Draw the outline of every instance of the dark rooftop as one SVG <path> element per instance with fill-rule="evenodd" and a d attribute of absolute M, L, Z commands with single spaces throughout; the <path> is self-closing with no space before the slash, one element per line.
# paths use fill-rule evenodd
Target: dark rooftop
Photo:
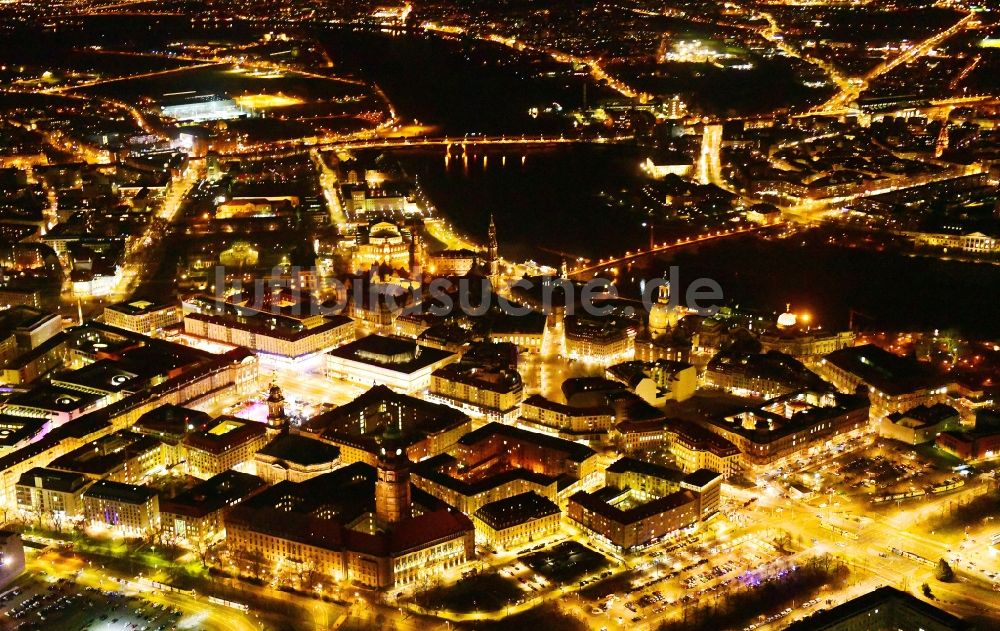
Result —
<path fill-rule="evenodd" d="M 83 495 L 90 498 L 136 504 L 144 503 L 157 495 L 150 487 L 122 483 L 105 480 L 98 480 Z"/>
<path fill-rule="evenodd" d="M 21 475 L 17 483 L 18 485 L 35 487 L 62 492 L 74 492 L 84 487 L 88 482 L 86 477 L 78 473 L 47 468 L 35 467 Z"/>
<path fill-rule="evenodd" d="M 939 375 L 927 364 L 891 353 L 875 345 L 868 344 L 835 351 L 825 356 L 823 360 L 858 377 L 862 381 L 889 395 L 904 394 L 919 389 L 943 386 L 946 382 L 945 378 Z"/>
<path fill-rule="evenodd" d="M 501 436 L 534 444 L 546 449 L 563 452 L 570 461 L 581 462 L 594 455 L 595 451 L 586 445 L 548 435 L 519 428 L 495 422 L 491 422 L 478 429 L 466 434 L 459 439 L 458 443 L 464 445 L 473 445 L 479 442 L 487 440 L 495 436 Z"/>
<path fill-rule="evenodd" d="M 196 517 L 200 517 L 236 504 L 266 488 L 266 483 L 261 479 L 253 475 L 231 470 L 227 470 L 216 475 L 169 500 L 162 500 L 160 504 L 161 513 L 170 513 Z"/>
<path fill-rule="evenodd" d="M 551 515 L 560 513 L 559 507 L 550 500 L 530 491 L 504 499 L 491 502 L 482 506 L 475 512 L 475 516 L 495 530 L 499 530 Z"/>
<path fill-rule="evenodd" d="M 300 434 L 283 434 L 274 439 L 257 453 L 284 461 L 307 466 L 335 461 L 340 457 L 340 448 Z"/>
<path fill-rule="evenodd" d="M 917 631 L 923 629 L 922 624 L 934 623 L 933 629 L 967 630 L 972 626 L 955 616 L 900 590 L 888 586 L 884 586 L 826 611 L 817 613 L 788 626 L 785 631 L 819 631 L 845 628 L 868 629 L 876 630 L 889 628 L 904 631 Z M 869 617 L 875 610 L 885 614 L 880 620 L 874 620 Z M 866 621 L 855 620 L 865 615 Z"/>

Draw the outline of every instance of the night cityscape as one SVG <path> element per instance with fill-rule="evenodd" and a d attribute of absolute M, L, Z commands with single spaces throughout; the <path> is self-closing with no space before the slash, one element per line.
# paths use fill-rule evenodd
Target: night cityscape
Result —
<path fill-rule="evenodd" d="M 991 0 L 253 0 L 0 0 L 0 630 L 131 631 L 535 630 L 556 631 L 985 631 L 1000 629 L 1000 5 Z"/>

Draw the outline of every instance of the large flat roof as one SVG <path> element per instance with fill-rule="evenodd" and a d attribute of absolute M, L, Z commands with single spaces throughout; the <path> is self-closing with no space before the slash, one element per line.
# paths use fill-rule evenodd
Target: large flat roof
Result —
<path fill-rule="evenodd" d="M 375 366 L 400 373 L 411 374 L 455 355 L 454 353 L 430 347 L 422 346 L 410 340 L 376 335 L 369 335 L 360 339 L 330 351 L 329 355 L 346 360 Z"/>

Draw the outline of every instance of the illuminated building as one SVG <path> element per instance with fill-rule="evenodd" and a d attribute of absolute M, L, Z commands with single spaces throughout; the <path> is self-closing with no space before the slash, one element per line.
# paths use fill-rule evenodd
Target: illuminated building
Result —
<path fill-rule="evenodd" d="M 490 341 L 497 343 L 511 343 L 532 352 L 540 352 L 549 334 L 545 315 L 536 311 L 524 316 L 516 316 L 498 317 L 493 321 L 489 336 Z"/>
<path fill-rule="evenodd" d="M 386 267 L 392 270 L 409 270 L 410 266 L 412 234 L 403 232 L 401 228 L 394 223 L 383 221 L 364 226 L 358 230 L 352 254 L 352 269 L 357 272 L 362 272 L 374 268 Z"/>
<path fill-rule="evenodd" d="M 249 348 L 255 351 L 292 359 L 325 351 L 353 339 L 355 326 L 351 319 L 342 315 L 300 315 L 296 305 L 267 308 L 216 300 L 211 297 L 195 297 L 185 301 L 184 330 L 187 334 Z M 310 311 L 302 306 L 301 311 Z"/>
<path fill-rule="evenodd" d="M 938 248 L 948 251 L 960 251 L 975 254 L 994 254 L 1000 251 L 1000 237 L 993 235 L 988 235 L 981 232 L 972 232 L 964 234 L 932 233 L 922 233 L 912 232 L 906 234 L 912 238 L 917 245 Z"/>
<path fill-rule="evenodd" d="M 634 361 L 615 365 L 606 369 L 606 375 L 626 385 L 633 392 L 649 404 L 655 406 L 661 406 L 668 401 L 685 401 L 694 395 L 698 384 L 697 369 L 690 363 L 660 359 L 652 362 Z"/>
<path fill-rule="evenodd" d="M 406 195 L 401 191 L 381 186 L 372 186 L 366 183 L 349 183 L 341 186 L 341 195 L 344 201 L 345 210 L 352 216 L 363 215 L 368 213 L 379 214 L 391 214 L 404 212 L 408 207 Z"/>
<path fill-rule="evenodd" d="M 372 384 L 383 385 L 405 392 L 415 392 L 427 389 L 431 383 L 431 376 L 434 371 L 457 360 L 459 355 L 442 350 L 420 345 L 411 340 L 374 335 L 369 335 L 329 352 L 326 356 L 326 368 L 328 376 L 367 385 Z"/>
<path fill-rule="evenodd" d="M 303 428 L 305 434 L 341 448 L 341 458 L 344 463 L 364 462 L 372 466 L 376 464 L 380 446 L 377 439 L 389 426 L 398 427 L 402 435 L 396 442 L 405 450 L 409 459 L 414 462 L 442 453 L 470 430 L 471 420 L 467 415 L 451 407 L 426 401 L 393 391 L 385 386 L 375 386 L 353 401 L 309 420 Z"/>
<path fill-rule="evenodd" d="M 50 468 L 82 474 L 93 480 L 101 479 L 130 484 L 139 484 L 156 469 L 163 465 L 163 456 L 159 439 L 154 437 L 123 430 L 96 440 L 93 444 L 80 447 L 54 460 L 49 464 Z"/>
<path fill-rule="evenodd" d="M 286 480 L 294 482 L 301 482 L 334 470 L 341 465 L 340 450 L 337 446 L 300 434 L 285 433 L 275 438 L 254 455 L 255 473 L 269 483 L 274 484 Z"/>
<path fill-rule="evenodd" d="M 496 549 L 511 549 L 553 535 L 560 530 L 561 512 L 558 505 L 545 497 L 530 491 L 483 505 L 472 514 L 472 520 L 476 527 L 477 537 Z"/>
<path fill-rule="evenodd" d="M 40 308 L 42 303 L 41 291 L 30 289 L 21 289 L 10 287 L 0 286 L 0 305 L 15 306 L 26 306 L 36 308 Z"/>
<path fill-rule="evenodd" d="M 47 419 L 18 416 L 0 413 L 0 454 L 10 453 L 26 446 L 51 429 L 51 423 Z"/>
<path fill-rule="evenodd" d="M 185 437 L 191 432 L 208 430 L 213 420 L 207 413 L 170 404 L 166 404 L 154 408 L 138 418 L 130 429 L 133 432 L 155 437 L 160 441 L 164 466 L 173 467 L 186 459 L 187 455 L 182 443 Z"/>
<path fill-rule="evenodd" d="M 449 364 L 434 371 L 431 376 L 429 399 L 442 402 L 493 420 L 513 421 L 519 415 L 523 396 L 523 385 L 521 377 L 516 369 L 496 368 L 463 361 Z"/>
<path fill-rule="evenodd" d="M 588 484 L 597 473 L 597 457 L 593 449 L 579 443 L 495 422 L 491 422 L 478 429 L 466 434 L 459 439 L 452 452 L 459 460 L 469 466 L 492 459 L 496 459 L 510 469 L 521 469 L 554 477 L 567 476 L 575 481 L 570 487 Z"/>
<path fill-rule="evenodd" d="M 465 461 L 449 454 L 440 454 L 415 464 L 412 473 L 413 485 L 466 514 L 474 514 L 481 506 L 527 492 L 533 492 L 554 502 L 558 500 L 558 480 L 556 476 L 540 473 L 514 466 L 505 461 L 498 463 L 497 470 L 465 473 L 466 465 Z"/>
<path fill-rule="evenodd" d="M 786 627 L 787 631 L 915 631 L 970 631 L 973 627 L 957 617 L 910 594 L 892 587 L 884 586 L 827 610 L 820 611 Z"/>
<path fill-rule="evenodd" d="M 264 490 L 267 486 L 264 480 L 250 474 L 229 470 L 220 473 L 169 499 L 160 500 L 160 521 L 168 540 L 180 540 L 192 543 L 207 543 L 214 537 L 224 532 L 223 514 L 225 510 Z"/>
<path fill-rule="evenodd" d="M 614 421 L 614 410 L 609 406 L 604 405 L 592 407 L 574 407 L 547 399 L 541 395 L 535 394 L 525 399 L 522 405 L 521 422 L 545 431 L 554 431 L 564 438 L 600 437 L 610 429 Z"/>
<path fill-rule="evenodd" d="M 130 426 L 149 412 L 164 404 L 183 405 L 196 400 L 205 403 L 234 395 L 244 397 L 257 391 L 258 361 L 247 349 L 236 349 L 219 355 L 132 334 L 95 322 L 72 330 L 71 354 L 79 361 L 94 361 L 99 356 L 110 356 L 150 366 L 156 366 L 163 372 L 153 384 L 106 407 L 91 411 L 50 430 L 39 438 L 0 457 L 0 506 L 14 507 L 16 501 L 15 486 L 21 475 L 35 467 L 41 467 L 56 458 L 113 432 Z"/>
<path fill-rule="evenodd" d="M 860 386 L 867 390 L 871 402 L 872 416 L 876 420 L 895 412 L 904 412 L 919 405 L 929 406 L 945 402 L 947 395 L 947 379 L 935 373 L 929 365 L 893 354 L 873 345 L 869 344 L 836 351 L 825 356 L 816 367 L 818 373 L 842 392 L 857 392 Z"/>
<path fill-rule="evenodd" d="M 801 361 L 810 361 L 835 351 L 852 347 L 855 340 L 855 335 L 852 331 L 836 332 L 828 332 L 816 329 L 804 330 L 800 327 L 761 333 L 758 337 L 764 353 L 775 351 L 789 355 Z"/>
<path fill-rule="evenodd" d="M 242 463 L 253 460 L 254 454 L 267 444 L 267 431 L 264 424 L 227 416 L 216 419 L 205 431 L 191 433 L 182 441 L 187 453 L 187 468 L 190 473 L 198 477 L 207 478 L 237 466 Z"/>
<path fill-rule="evenodd" d="M 5 383 L 19 384 L 39 375 L 38 371 L 53 367 L 43 361 L 41 365 L 36 363 L 39 359 L 49 357 L 45 354 L 54 347 L 63 337 L 60 333 L 62 329 L 62 317 L 29 307 L 11 307 L 0 312 L 0 365 L 4 366 Z"/>
<path fill-rule="evenodd" d="M 0 311 L 0 357 L 0 361 L 6 362 L 10 360 L 17 354 L 31 351 L 37 348 L 61 332 L 63 325 L 62 319 L 59 315 L 43 311 L 35 308 L 23 306 L 16 306 Z"/>
<path fill-rule="evenodd" d="M 237 218 L 268 218 L 292 213 L 294 208 L 299 205 L 299 198 L 291 196 L 286 197 L 272 197 L 250 198 L 239 197 L 227 200 L 217 205 L 215 209 L 215 219 L 219 220 Z"/>
<path fill-rule="evenodd" d="M 621 453 L 630 454 L 657 449 L 666 444 L 667 437 L 666 430 L 666 421 L 662 417 L 644 420 L 624 420 L 616 423 L 608 433 L 608 441 L 614 445 Z"/>
<path fill-rule="evenodd" d="M 571 315 L 566 320 L 564 333 L 566 354 L 569 358 L 607 365 L 631 359 L 634 354 L 635 331 L 628 327 L 615 322 L 600 321 Z"/>
<path fill-rule="evenodd" d="M 155 335 L 163 329 L 180 323 L 182 319 L 181 309 L 177 305 L 165 304 L 156 304 L 148 301 L 137 300 L 106 306 L 103 315 L 104 322 L 112 326 L 144 335 Z"/>
<path fill-rule="evenodd" d="M 437 276 L 464 276 L 470 272 L 474 266 L 478 257 L 478 253 L 471 250 L 463 249 L 457 250 L 445 250 L 432 255 L 428 258 L 428 271 Z"/>
<path fill-rule="evenodd" d="M 147 367 L 128 361 L 116 361 L 112 359 L 101 359 L 95 362 L 68 373 L 50 379 L 49 384 L 68 391 L 75 391 L 98 397 L 97 406 L 102 407 L 136 393 L 155 379 L 155 371 L 152 376 Z M 138 374 L 145 368 L 144 374 Z"/>
<path fill-rule="evenodd" d="M 965 461 L 976 461 L 993 459 L 1000 456 L 1000 431 L 994 431 L 985 432 L 971 431 L 945 431 L 938 434 L 935 439 L 936 447 Z"/>
<path fill-rule="evenodd" d="M 719 510 L 721 477 L 718 473 L 702 469 L 689 474 L 629 458 L 623 458 L 610 465 L 606 474 L 606 486 L 593 493 L 580 491 L 569 497 L 568 516 L 589 535 L 620 550 L 631 550 L 644 547 L 694 528 Z"/>
<path fill-rule="evenodd" d="M 665 283 L 658 286 L 658 293 L 656 302 L 651 306 L 647 322 L 650 337 L 653 341 L 662 336 L 672 329 L 676 328 L 682 318 L 687 314 L 687 310 L 681 306 L 671 306 L 670 301 L 670 283 Z"/>
<path fill-rule="evenodd" d="M 579 488 L 591 483 L 596 477 L 597 453 L 585 445 L 493 422 L 463 436 L 449 452 L 415 464 L 412 473 L 414 485 L 467 514 L 472 514 L 483 505 L 531 491 L 557 503 Z"/>
<path fill-rule="evenodd" d="M 74 389 L 47 384 L 43 384 L 24 392 L 13 395 L 0 408 L 0 412 L 11 415 L 48 419 L 53 427 L 57 427 L 98 408 L 102 399 L 100 395 L 84 392 Z"/>
<path fill-rule="evenodd" d="M 54 369 L 64 364 L 68 353 L 66 347 L 69 337 L 64 333 L 58 333 L 35 348 L 22 354 L 7 362 L 3 367 L 3 383 L 11 385 L 20 385 L 30 383 Z"/>
<path fill-rule="evenodd" d="M 642 162 L 641 167 L 650 177 L 660 179 L 670 175 L 685 177 L 690 176 L 694 170 L 694 162 L 690 156 L 678 151 L 661 150 L 648 157 Z"/>
<path fill-rule="evenodd" d="M 703 377 L 706 385 L 740 396 L 771 398 L 806 388 L 819 391 L 833 388 L 792 356 L 775 351 L 762 354 L 744 354 L 724 351 L 713 357 L 706 366 Z"/>
<path fill-rule="evenodd" d="M 829 443 L 846 441 L 850 437 L 859 435 L 869 428 L 869 400 L 862 396 L 825 392 L 802 391 L 769 400 L 758 406 L 725 416 L 703 419 L 702 426 L 726 439 L 740 450 L 743 466 L 773 468 L 786 459 L 797 459 L 808 453 L 815 453 Z"/>
<path fill-rule="evenodd" d="M 937 435 L 944 431 L 960 429 L 961 419 L 958 411 L 946 404 L 936 404 L 932 406 L 918 406 L 905 412 L 893 413 L 883 418 L 878 430 L 881 436 L 902 442 L 909 445 L 917 445 L 934 441 Z"/>
<path fill-rule="evenodd" d="M 683 471 L 692 472 L 701 469 L 707 469 L 718 473 L 727 478 L 736 475 L 741 469 L 741 451 L 733 444 L 724 438 L 709 431 L 696 424 L 673 419 L 669 419 L 664 429 L 664 435 L 669 451 Z"/>
<path fill-rule="evenodd" d="M 768 225 L 776 223 L 781 219 L 782 213 L 777 207 L 771 204 L 761 203 L 752 206 L 746 211 L 745 216 L 747 220 L 757 224 Z"/>
<path fill-rule="evenodd" d="M 155 491 L 146 487 L 101 480 L 92 484 L 83 494 L 83 504 L 85 521 L 90 525 L 109 528 L 120 535 L 131 537 L 142 537 L 147 535 L 158 526 L 160 517 L 159 510 L 159 498 Z"/>
<path fill-rule="evenodd" d="M 277 569 L 311 568 L 326 582 L 349 582 L 380 589 L 405 586 L 440 574 L 447 569 L 458 567 L 474 557 L 474 526 L 467 517 L 416 489 L 412 490 L 412 516 L 382 527 L 375 521 L 377 469 L 362 463 L 356 463 L 301 483 L 282 482 L 238 505 L 225 516 L 228 547 L 240 552 L 240 571 L 270 576 Z"/>
<path fill-rule="evenodd" d="M 17 508 L 26 515 L 38 515 L 46 517 L 57 523 L 83 515 L 83 494 L 91 482 L 85 475 L 60 470 L 36 467 L 24 473 L 15 484 Z"/>
<path fill-rule="evenodd" d="M 958 431 L 944 431 L 936 435 L 935 443 L 938 448 L 966 461 L 988 460 L 1000 457 L 1000 411 L 990 408 L 984 408 L 976 412 L 974 427 L 970 430 Z"/>

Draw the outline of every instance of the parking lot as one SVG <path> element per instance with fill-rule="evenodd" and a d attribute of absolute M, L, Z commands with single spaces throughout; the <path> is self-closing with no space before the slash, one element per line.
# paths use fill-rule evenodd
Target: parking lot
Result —
<path fill-rule="evenodd" d="M 71 579 L 63 578 L 58 580 L 26 575 L 0 596 L 0 621 L 4 629 L 32 630 L 57 629 L 68 631 L 154 630 L 159 631 L 182 628 L 181 613 L 170 607 L 147 603 L 136 596 L 126 596 L 123 592 L 83 587 Z"/>

